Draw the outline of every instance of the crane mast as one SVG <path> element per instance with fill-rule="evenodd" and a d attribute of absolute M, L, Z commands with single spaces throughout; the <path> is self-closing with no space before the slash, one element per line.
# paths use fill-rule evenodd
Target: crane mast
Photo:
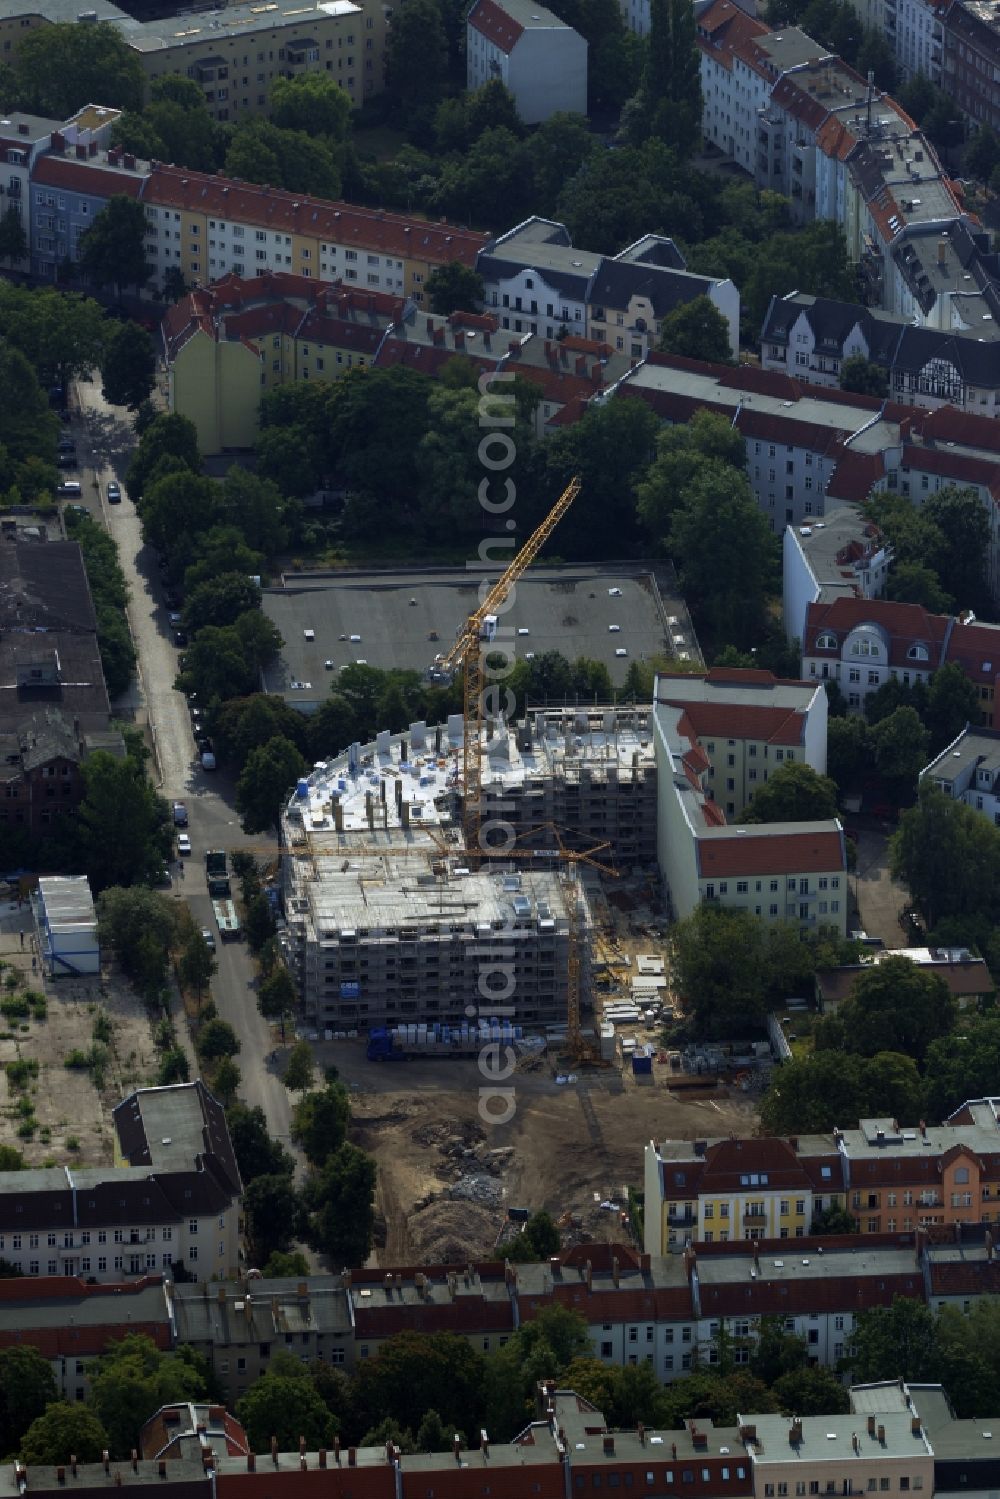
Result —
<path fill-rule="evenodd" d="M 489 591 L 485 599 L 465 622 L 455 643 L 440 665 L 441 672 L 453 672 L 461 665 L 464 671 L 463 755 L 463 828 L 468 858 L 478 860 L 485 852 L 481 847 L 482 801 L 481 728 L 483 717 L 484 667 L 481 632 L 487 616 L 498 612 L 512 588 L 536 557 L 580 492 L 582 479 L 575 475 L 548 513 Z"/>

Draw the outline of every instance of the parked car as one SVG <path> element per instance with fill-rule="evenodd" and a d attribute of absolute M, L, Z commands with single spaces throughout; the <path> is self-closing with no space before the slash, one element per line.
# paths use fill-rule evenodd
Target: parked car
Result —
<path fill-rule="evenodd" d="M 174 590 L 167 588 L 164 593 L 164 600 L 169 610 L 177 610 L 179 606 L 179 598 Z"/>
<path fill-rule="evenodd" d="M 63 434 L 59 439 L 57 446 L 59 452 L 71 452 L 75 453 L 75 441 L 71 435 L 67 434 Z"/>
<path fill-rule="evenodd" d="M 182 630 L 176 630 L 174 636 L 175 645 L 180 648 L 186 647 L 189 642 L 187 633 Z"/>
<path fill-rule="evenodd" d="M 75 451 L 60 451 L 57 455 L 57 466 L 61 469 L 72 469 L 77 467 L 77 460 Z"/>
<path fill-rule="evenodd" d="M 119 484 L 115 481 L 110 481 L 107 486 L 106 495 L 109 504 L 117 504 L 121 503 L 122 497 L 122 492 Z"/>
<path fill-rule="evenodd" d="M 216 759 L 214 753 L 206 750 L 201 753 L 201 765 L 203 770 L 210 772 L 216 770 Z"/>
<path fill-rule="evenodd" d="M 192 850 L 191 841 L 189 835 L 185 833 L 180 833 L 177 837 L 177 843 L 178 855 L 182 858 L 190 856 Z"/>
<path fill-rule="evenodd" d="M 79 480 L 67 480 L 60 483 L 57 487 L 57 494 L 78 499 L 82 496 L 82 486 Z"/>
<path fill-rule="evenodd" d="M 201 929 L 201 934 L 202 938 L 209 950 L 214 952 L 216 947 L 215 936 L 208 927 Z"/>
<path fill-rule="evenodd" d="M 176 827 L 185 828 L 188 826 L 188 813 L 185 803 L 181 801 L 175 801 L 172 805 L 173 820 Z"/>
<path fill-rule="evenodd" d="M 918 946 L 923 942 L 925 935 L 919 915 L 914 906 L 907 906 L 900 912 L 899 923 L 911 946 Z"/>
<path fill-rule="evenodd" d="M 171 610 L 168 614 L 168 622 L 170 626 L 176 628 L 180 626 L 182 621 L 181 613 Z"/>
<path fill-rule="evenodd" d="M 72 503 L 65 507 L 67 513 L 77 516 L 86 516 L 90 514 L 85 505 L 77 503 Z"/>

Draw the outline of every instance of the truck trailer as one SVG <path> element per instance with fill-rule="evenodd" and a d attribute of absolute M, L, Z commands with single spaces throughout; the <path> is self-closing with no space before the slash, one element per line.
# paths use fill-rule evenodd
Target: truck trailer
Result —
<path fill-rule="evenodd" d="M 221 939 L 225 941 L 240 938 L 240 925 L 234 902 L 227 897 L 212 898 L 212 908 Z"/>
<path fill-rule="evenodd" d="M 496 1021 L 449 1026 L 440 1024 L 413 1024 L 390 1028 L 382 1027 L 369 1030 L 366 1055 L 368 1060 L 378 1062 L 478 1056 L 485 1047 L 492 1044 L 512 1046 L 523 1038 L 522 1027 Z"/>

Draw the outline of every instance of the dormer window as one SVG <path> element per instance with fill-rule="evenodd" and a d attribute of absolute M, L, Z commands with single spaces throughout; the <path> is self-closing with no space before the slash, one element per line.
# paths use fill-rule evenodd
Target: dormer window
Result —
<path fill-rule="evenodd" d="M 816 644 L 818 649 L 825 650 L 836 649 L 838 644 L 836 635 L 829 633 L 823 633 L 818 636 Z"/>
<path fill-rule="evenodd" d="M 915 644 L 907 651 L 907 656 L 909 660 L 918 661 L 929 661 L 929 653 L 927 647 L 921 644 Z"/>
<path fill-rule="evenodd" d="M 876 643 L 868 639 L 863 638 L 852 643 L 851 652 L 852 656 L 871 658 L 878 658 L 879 654 L 879 650 Z"/>

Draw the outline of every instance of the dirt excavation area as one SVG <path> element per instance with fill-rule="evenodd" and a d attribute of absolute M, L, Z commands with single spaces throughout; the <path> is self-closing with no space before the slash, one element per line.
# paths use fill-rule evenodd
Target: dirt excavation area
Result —
<path fill-rule="evenodd" d="M 378 1209 L 384 1224 L 375 1258 L 385 1264 L 458 1262 L 492 1253 L 511 1208 L 546 1209 L 561 1226 L 565 1242 L 622 1237 L 621 1212 L 627 1211 L 627 1187 L 641 1188 L 644 1145 L 652 1138 L 692 1138 L 754 1132 L 757 1123 L 753 1098 L 723 1089 L 676 1093 L 656 1074 L 640 1081 L 615 1069 L 578 1072 L 575 1082 L 557 1084 L 558 1059 L 545 1056 L 523 1060 L 508 1082 L 510 1119 L 500 1124 L 490 1122 L 487 1098 L 479 1091 L 489 1085 L 475 1061 L 451 1059 L 378 1064 L 368 1062 L 361 1043 L 333 1042 L 316 1048 L 322 1065 L 335 1064 L 352 1097 L 352 1140 L 377 1158 L 379 1170 Z"/>

